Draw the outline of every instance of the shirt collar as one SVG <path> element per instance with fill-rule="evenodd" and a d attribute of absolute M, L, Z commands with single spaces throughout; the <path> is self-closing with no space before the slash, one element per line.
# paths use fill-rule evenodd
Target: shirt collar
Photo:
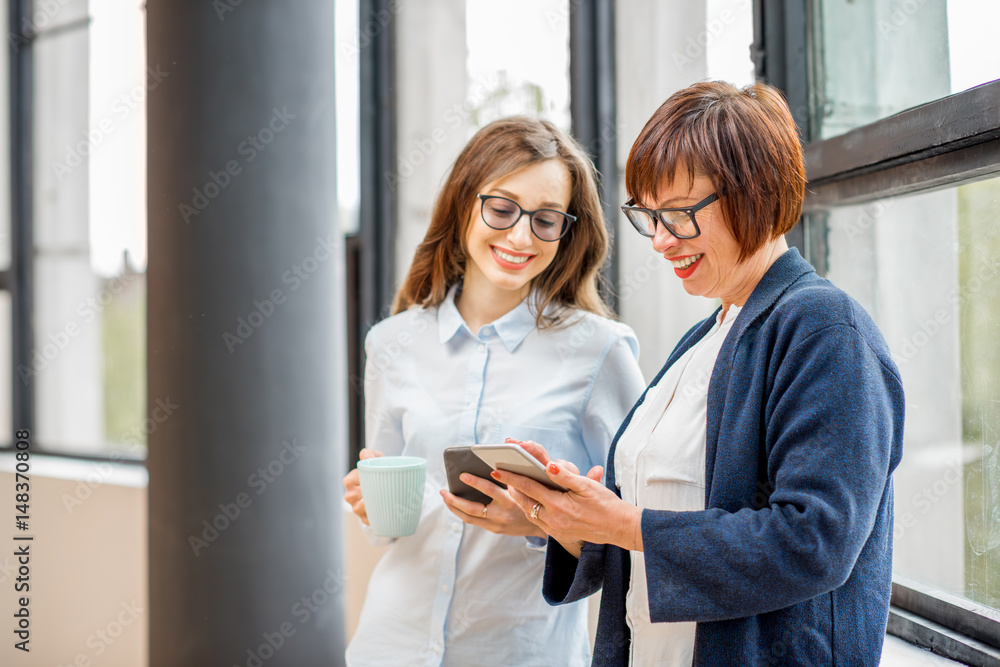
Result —
<path fill-rule="evenodd" d="M 483 327 L 492 329 L 508 351 L 513 352 L 536 326 L 536 318 L 529 303 L 536 297 L 533 293 L 512 310 L 490 324 Z M 462 283 L 457 283 L 449 289 L 445 299 L 438 308 L 439 339 L 441 343 L 447 342 L 463 329 L 473 337 L 478 338 L 477 333 L 471 332 L 455 305 L 455 298 Z"/>

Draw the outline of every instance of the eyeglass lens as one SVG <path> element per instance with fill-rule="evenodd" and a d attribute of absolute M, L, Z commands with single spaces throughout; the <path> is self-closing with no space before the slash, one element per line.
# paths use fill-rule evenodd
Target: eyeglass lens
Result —
<path fill-rule="evenodd" d="M 684 211 L 663 211 L 658 214 L 661 222 L 676 235 L 682 237 L 689 237 L 695 235 L 697 231 L 692 217 Z M 655 220 L 647 211 L 633 210 L 626 211 L 627 216 L 639 232 L 649 237 L 654 237 L 656 232 Z"/>
<path fill-rule="evenodd" d="M 515 202 L 499 197 L 484 197 L 482 205 L 482 213 L 484 221 L 492 228 L 502 230 L 514 226 L 522 215 L 522 210 Z M 534 212 L 531 217 L 532 230 L 538 238 L 545 240 L 555 240 L 561 237 L 568 222 L 566 215 L 558 211 L 546 209 L 541 209 Z"/>

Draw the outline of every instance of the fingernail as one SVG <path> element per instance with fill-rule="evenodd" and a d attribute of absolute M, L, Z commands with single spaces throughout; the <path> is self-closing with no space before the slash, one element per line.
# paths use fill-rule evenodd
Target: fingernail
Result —
<path fill-rule="evenodd" d="M 462 473 L 460 476 L 460 480 L 467 483 L 471 480 L 470 479 L 471 475 L 470 475 L 466 473 Z"/>
<path fill-rule="evenodd" d="M 550 473 L 554 474 L 558 474 L 560 471 L 559 467 L 554 463 L 550 462 L 548 466 L 548 469 Z"/>
<path fill-rule="evenodd" d="M 500 479 L 500 476 L 498 472 L 497 471 L 493 471 L 489 474 L 495 479 Z"/>

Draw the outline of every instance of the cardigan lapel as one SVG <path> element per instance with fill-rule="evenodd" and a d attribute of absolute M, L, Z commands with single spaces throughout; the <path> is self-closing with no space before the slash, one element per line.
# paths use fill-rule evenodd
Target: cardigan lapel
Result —
<path fill-rule="evenodd" d="M 706 451 L 706 473 L 705 498 L 707 507 L 711 487 L 722 413 L 726 398 L 729 380 L 739 340 L 751 325 L 768 311 L 788 288 L 802 276 L 814 272 L 813 267 L 801 257 L 797 249 L 793 247 L 781 255 L 768 270 L 750 295 L 736 319 L 721 348 L 709 382 L 707 408 Z"/>

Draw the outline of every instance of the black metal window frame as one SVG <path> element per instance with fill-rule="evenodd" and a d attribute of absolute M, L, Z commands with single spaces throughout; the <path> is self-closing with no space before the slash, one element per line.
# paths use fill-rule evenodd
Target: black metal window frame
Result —
<path fill-rule="evenodd" d="M 1000 80 L 926 103 L 826 140 L 814 140 L 810 100 L 816 91 L 810 53 L 812 4 L 788 0 L 754 0 L 755 38 L 751 50 L 758 77 L 784 90 L 803 138 L 808 184 L 802 219 L 789 238 L 822 275 L 827 272 L 826 209 L 834 205 L 846 205 L 920 192 L 927 192 L 1000 175 Z M 887 633 L 956 661 L 972 665 L 1000 665 L 1000 611 L 904 577 L 894 576 Z"/>

